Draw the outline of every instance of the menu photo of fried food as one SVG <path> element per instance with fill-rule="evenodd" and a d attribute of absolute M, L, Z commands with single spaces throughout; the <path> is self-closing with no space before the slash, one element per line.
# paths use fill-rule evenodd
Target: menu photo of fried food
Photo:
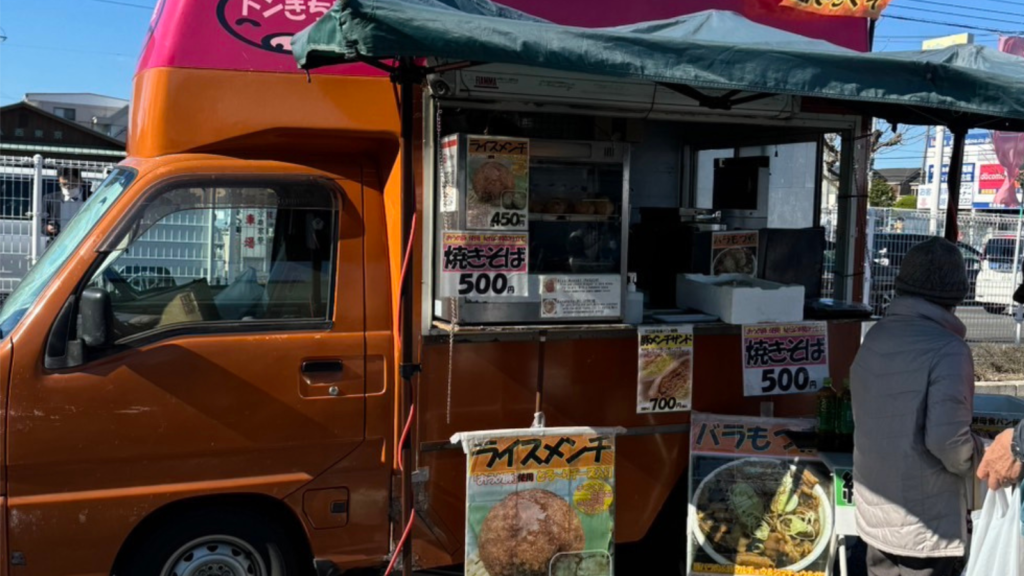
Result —
<path fill-rule="evenodd" d="M 610 576 L 610 555 L 604 550 L 586 551 L 586 532 L 580 515 L 567 500 L 548 490 L 534 488 L 509 493 L 487 511 L 476 538 L 476 553 L 468 559 L 465 574 L 472 576 Z M 596 497 L 587 496 L 585 505 L 595 498 L 604 500 L 605 496 L 600 490 L 595 490 Z M 607 507 L 598 505 L 602 512 L 607 512 Z M 611 488 L 607 487 L 609 500 Z"/>
<path fill-rule="evenodd" d="M 828 558 L 827 550 L 831 537 L 831 505 L 821 479 L 825 474 L 810 464 L 755 458 L 742 458 L 722 465 L 703 478 L 694 493 L 691 503 L 691 514 L 696 514 L 693 535 L 698 546 L 694 552 L 694 574 L 709 573 L 698 568 L 702 564 L 725 566 L 732 565 L 797 573 L 805 570 L 824 573 Z"/>
<path fill-rule="evenodd" d="M 472 176 L 472 191 L 477 201 L 482 204 L 498 206 L 502 194 L 507 191 L 513 191 L 515 187 L 515 178 L 510 168 L 503 163 L 495 160 L 486 160 L 478 165 Z"/>
<path fill-rule="evenodd" d="M 692 348 L 641 349 L 639 360 L 638 395 L 638 412 L 669 411 L 679 411 L 689 409 L 692 399 L 692 365 L 693 357 Z"/>

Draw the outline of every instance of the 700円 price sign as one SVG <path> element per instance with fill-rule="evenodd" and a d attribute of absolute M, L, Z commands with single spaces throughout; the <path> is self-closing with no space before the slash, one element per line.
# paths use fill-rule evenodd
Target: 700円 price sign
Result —
<path fill-rule="evenodd" d="M 443 297 L 524 297 L 528 295 L 527 255 L 528 233 L 444 232 L 442 241 L 440 290 Z"/>
<path fill-rule="evenodd" d="M 827 324 L 822 321 L 809 323 L 748 325 L 743 327 L 742 347 L 744 378 L 744 396 L 753 396 L 810 393 L 817 392 L 829 374 Z"/>

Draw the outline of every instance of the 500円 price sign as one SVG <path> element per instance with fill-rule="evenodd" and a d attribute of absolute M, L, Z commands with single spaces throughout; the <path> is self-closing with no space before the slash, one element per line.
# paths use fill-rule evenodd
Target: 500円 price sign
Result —
<path fill-rule="evenodd" d="M 445 297 L 525 297 L 528 293 L 527 261 L 528 233 L 448 232 L 443 233 L 441 277 L 441 295 Z"/>
<path fill-rule="evenodd" d="M 824 321 L 810 323 L 749 325 L 743 327 L 742 349 L 744 376 L 744 396 L 751 396 L 809 393 L 816 392 L 829 375 L 827 325 Z"/>

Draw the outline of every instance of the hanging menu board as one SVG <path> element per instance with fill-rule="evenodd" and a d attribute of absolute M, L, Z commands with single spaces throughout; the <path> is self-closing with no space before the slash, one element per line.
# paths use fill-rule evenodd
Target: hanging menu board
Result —
<path fill-rule="evenodd" d="M 808 432 L 814 429 L 815 421 L 806 419 L 779 419 L 707 414 L 694 412 L 691 421 L 691 447 L 688 555 L 688 576 L 739 574 L 755 576 L 826 576 L 831 565 L 832 512 L 830 474 L 813 450 L 801 450 L 785 433 L 790 430 Z"/>
<path fill-rule="evenodd" d="M 443 297 L 524 297 L 528 295 L 527 255 L 528 233 L 444 232 L 442 241 L 440 291 Z"/>
<path fill-rule="evenodd" d="M 760 324 L 743 326 L 742 349 L 743 354 L 744 396 L 752 396 L 809 393 L 816 392 L 829 374 L 827 322 L 808 322 L 791 324 Z"/>
<path fill-rule="evenodd" d="M 693 325 L 667 326 L 638 326 L 638 359 L 637 414 L 688 411 L 692 405 L 693 344 Z"/>
<path fill-rule="evenodd" d="M 472 432 L 458 434 L 452 438 L 452 443 L 461 443 L 467 456 L 467 467 L 465 571 L 467 576 L 506 576 L 567 575 L 612 576 L 613 566 L 615 499 L 615 438 L 623 429 L 547 428 Z"/>

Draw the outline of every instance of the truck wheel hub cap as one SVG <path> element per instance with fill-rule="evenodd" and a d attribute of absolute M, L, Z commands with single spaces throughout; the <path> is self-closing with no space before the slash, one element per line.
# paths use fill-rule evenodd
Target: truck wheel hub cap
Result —
<path fill-rule="evenodd" d="M 265 576 L 266 572 L 259 556 L 248 543 L 226 536 L 211 536 L 190 543 L 180 549 L 171 559 L 163 573 L 166 576 Z"/>

